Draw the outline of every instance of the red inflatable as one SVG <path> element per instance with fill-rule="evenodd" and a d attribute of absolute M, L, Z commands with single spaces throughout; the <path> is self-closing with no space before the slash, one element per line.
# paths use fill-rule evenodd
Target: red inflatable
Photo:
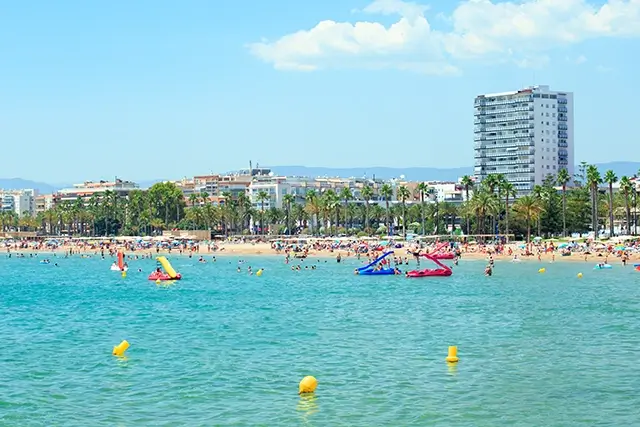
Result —
<path fill-rule="evenodd" d="M 162 281 L 179 280 L 181 279 L 181 275 L 178 273 L 175 278 L 171 278 L 168 274 L 160 272 L 154 272 L 149 275 L 148 280 L 152 280 L 154 281 L 158 280 Z"/>
<path fill-rule="evenodd" d="M 431 260 L 441 268 L 434 269 L 414 270 L 406 273 L 406 277 L 410 278 L 429 277 L 444 277 L 452 275 L 452 270 L 447 266 L 439 262 L 434 256 L 427 254 L 423 254 L 423 257 L 427 258 Z"/>
<path fill-rule="evenodd" d="M 453 272 L 449 269 L 426 269 L 424 270 L 415 270 L 407 272 L 406 276 L 412 278 L 440 276 L 438 277 L 451 276 Z"/>
<path fill-rule="evenodd" d="M 443 252 L 445 253 L 440 252 L 442 253 L 429 254 L 432 258 L 442 260 L 451 260 L 455 258 L 455 254 L 450 252 Z"/>

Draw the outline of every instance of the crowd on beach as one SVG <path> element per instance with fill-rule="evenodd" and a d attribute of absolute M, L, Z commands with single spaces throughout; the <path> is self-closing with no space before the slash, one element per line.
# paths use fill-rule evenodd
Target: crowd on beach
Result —
<path fill-rule="evenodd" d="M 161 253 L 194 257 L 207 254 L 226 255 L 265 255 L 274 254 L 285 255 L 286 259 L 303 259 L 310 256 L 319 257 L 374 257 L 384 251 L 394 250 L 396 258 L 395 264 L 403 264 L 420 253 L 433 251 L 436 247 L 445 252 L 454 252 L 456 257 L 471 259 L 557 261 L 587 261 L 592 260 L 608 262 L 617 259 L 623 262 L 640 260 L 640 238 L 631 237 L 600 242 L 589 240 L 547 240 L 537 239 L 528 243 L 508 243 L 501 241 L 486 243 L 478 242 L 433 240 L 429 242 L 374 239 L 344 238 L 327 239 L 311 238 L 247 241 L 241 238 L 213 241 L 169 240 L 156 241 L 151 239 L 77 239 L 71 238 L 24 240 L 0 239 L 0 250 L 8 254 L 33 253 L 111 257 L 120 249 L 137 257 L 152 257 Z"/>

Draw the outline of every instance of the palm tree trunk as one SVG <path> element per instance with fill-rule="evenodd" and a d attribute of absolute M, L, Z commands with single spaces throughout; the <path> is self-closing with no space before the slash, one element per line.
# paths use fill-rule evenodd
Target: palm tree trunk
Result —
<path fill-rule="evenodd" d="M 402 204 L 402 223 L 403 229 L 402 227 L 403 233 L 403 237 L 405 241 L 406 239 L 406 207 L 404 201 Z"/>
<path fill-rule="evenodd" d="M 610 232 L 610 238 L 614 236 L 614 217 L 613 208 L 614 210 L 613 201 L 613 192 L 612 185 L 610 182 L 609 187 L 609 210 Z"/>
<path fill-rule="evenodd" d="M 630 213 L 629 198 L 627 194 L 625 197 L 625 203 L 626 223 L 626 233 L 627 235 L 631 235 L 631 229 L 630 231 L 631 226 Z"/>
<path fill-rule="evenodd" d="M 468 213 L 468 212 L 465 214 L 466 218 L 466 228 L 465 233 L 468 234 L 470 233 L 470 217 Z M 467 186 L 465 189 L 465 203 L 469 204 L 469 189 Z"/>
<path fill-rule="evenodd" d="M 505 202 L 505 236 L 508 242 L 509 226 L 509 195 L 507 194 Z"/>
<path fill-rule="evenodd" d="M 598 199 L 598 194 L 599 194 L 597 186 L 596 187 L 594 191 L 594 211 L 595 215 L 594 217 L 595 233 L 594 238 L 597 238 L 599 233 L 599 224 Z"/>
<path fill-rule="evenodd" d="M 594 239 L 597 238 L 597 232 L 598 234 L 597 225 L 597 219 L 596 204 L 593 184 L 592 184 L 590 189 L 591 195 L 591 203 L 592 227 L 594 234 Z"/>
<path fill-rule="evenodd" d="M 389 219 L 390 218 L 389 203 L 387 199 L 386 204 L 386 216 L 387 234 L 388 236 L 391 235 L 391 229 Z"/>
<path fill-rule="evenodd" d="M 369 226 L 369 204 L 368 199 L 365 204 L 365 217 L 364 230 L 366 230 Z"/>
<path fill-rule="evenodd" d="M 426 235 L 425 218 L 425 210 L 424 195 L 425 194 L 421 193 L 421 219 L 422 235 Z"/>
<path fill-rule="evenodd" d="M 567 237 L 566 218 L 566 186 L 563 186 L 563 190 L 562 188 L 563 193 L 562 197 L 563 197 L 562 203 L 563 215 L 563 237 Z"/>

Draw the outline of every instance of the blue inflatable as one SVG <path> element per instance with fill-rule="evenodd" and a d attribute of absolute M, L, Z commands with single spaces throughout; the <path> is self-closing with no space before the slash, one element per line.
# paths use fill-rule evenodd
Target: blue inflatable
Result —
<path fill-rule="evenodd" d="M 379 269 L 376 269 L 377 264 L 381 262 L 385 258 L 395 252 L 389 251 L 383 254 L 376 259 L 372 262 L 365 266 L 356 269 L 356 274 L 361 275 L 392 275 L 396 274 L 395 269 L 393 268 L 387 267 Z"/>
<path fill-rule="evenodd" d="M 384 268 L 379 270 L 371 269 L 363 270 L 358 272 L 359 275 L 393 275 L 395 274 L 395 270 L 391 268 Z"/>
<path fill-rule="evenodd" d="M 594 270 L 603 269 L 611 269 L 612 267 L 611 265 L 607 264 L 596 264 L 598 265 L 594 266 Z"/>

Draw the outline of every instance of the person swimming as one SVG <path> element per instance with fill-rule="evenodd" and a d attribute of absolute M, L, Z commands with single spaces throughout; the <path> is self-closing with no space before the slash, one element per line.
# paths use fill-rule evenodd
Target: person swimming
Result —
<path fill-rule="evenodd" d="M 484 272 L 485 274 L 485 276 L 492 276 L 492 267 L 491 265 L 487 265 Z"/>

